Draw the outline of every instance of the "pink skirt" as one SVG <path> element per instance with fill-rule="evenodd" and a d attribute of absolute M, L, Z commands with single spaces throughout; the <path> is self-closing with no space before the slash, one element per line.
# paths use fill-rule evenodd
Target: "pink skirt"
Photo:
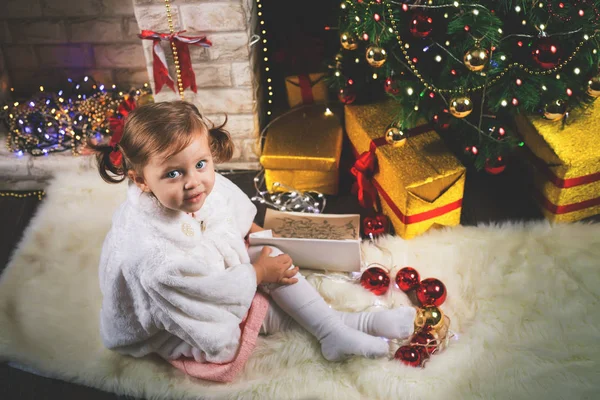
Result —
<path fill-rule="evenodd" d="M 172 365 L 189 375 L 201 379 L 219 382 L 229 382 L 233 380 L 242 369 L 250 356 L 255 346 L 258 335 L 269 307 L 269 300 L 264 294 L 257 292 L 254 297 L 245 320 L 240 325 L 241 330 L 240 345 L 237 353 L 234 359 L 230 362 L 222 364 L 212 363 L 200 363 L 193 359 L 183 357 L 176 360 L 169 361 Z"/>

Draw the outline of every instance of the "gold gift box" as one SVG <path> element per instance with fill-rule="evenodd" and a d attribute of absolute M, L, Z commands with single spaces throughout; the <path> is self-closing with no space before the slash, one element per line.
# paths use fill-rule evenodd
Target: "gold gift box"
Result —
<path fill-rule="evenodd" d="M 431 130 L 408 138 L 406 144 L 401 147 L 394 147 L 388 144 L 377 147 L 375 151 L 378 167 L 372 181 L 377 188 L 383 211 L 390 219 L 397 234 L 407 239 L 423 233 L 433 227 L 459 225 L 466 170 L 455 156 L 449 152 L 436 132 Z M 360 154 L 369 150 L 372 141 L 384 137 L 387 126 L 396 114 L 392 101 L 379 104 L 359 106 L 353 105 L 345 107 L 346 132 L 356 152 Z"/>
<path fill-rule="evenodd" d="M 561 122 L 554 122 L 538 117 L 530 117 L 520 116 L 516 118 L 517 127 L 528 150 L 533 167 L 535 196 L 542 211 L 548 220 L 558 222 L 572 222 L 600 213 L 600 128 L 600 106 L 596 105 L 586 111 L 570 114 L 573 121 L 562 129 Z"/>
<path fill-rule="evenodd" d="M 305 75 L 300 75 L 286 77 L 285 82 L 286 89 L 289 106 L 292 108 L 303 104 L 326 103 L 328 99 L 328 89 L 325 80 L 325 74 L 321 73 L 313 73 Z"/>
<path fill-rule="evenodd" d="M 316 191 L 325 194 L 338 194 L 339 163 L 342 148 L 343 130 L 341 124 L 337 116 L 327 111 L 327 107 L 323 105 L 301 106 L 275 121 L 268 129 L 260 161 L 265 170 L 265 179 L 268 190 L 279 190 L 273 187 L 273 183 L 278 182 L 302 191 Z"/>

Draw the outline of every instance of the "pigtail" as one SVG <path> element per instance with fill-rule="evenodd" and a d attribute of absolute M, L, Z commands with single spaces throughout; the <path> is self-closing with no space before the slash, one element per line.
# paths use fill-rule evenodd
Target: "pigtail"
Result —
<path fill-rule="evenodd" d="M 102 144 L 98 145 L 93 143 L 88 138 L 87 146 L 94 151 L 97 163 L 98 171 L 103 180 L 109 183 L 120 183 L 125 180 L 127 168 L 125 158 L 123 157 L 121 149 L 117 145 L 117 149 L 114 149 L 111 145 Z M 120 165 L 115 165 L 111 159 L 111 154 L 116 151 L 121 155 Z"/>
<path fill-rule="evenodd" d="M 209 131 L 211 152 L 217 163 L 222 163 L 231 160 L 234 150 L 234 144 L 228 131 L 223 128 L 227 122 L 227 116 L 225 116 L 225 121 L 220 125 L 215 127 L 213 124 Z"/>

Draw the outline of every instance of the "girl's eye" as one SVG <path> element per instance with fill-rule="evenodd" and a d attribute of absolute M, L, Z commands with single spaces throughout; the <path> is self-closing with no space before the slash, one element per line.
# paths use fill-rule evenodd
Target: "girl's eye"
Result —
<path fill-rule="evenodd" d="M 196 168 L 201 169 L 205 167 L 206 165 L 206 161 L 202 160 L 197 163 Z"/>
<path fill-rule="evenodd" d="M 175 171 L 171 171 L 166 174 L 167 177 L 170 178 L 175 178 L 179 176 L 180 175 L 179 171 L 173 170 Z"/>

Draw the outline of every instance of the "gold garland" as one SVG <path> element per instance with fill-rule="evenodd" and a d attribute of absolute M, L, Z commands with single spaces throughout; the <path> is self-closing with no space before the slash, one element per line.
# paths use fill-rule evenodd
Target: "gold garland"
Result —
<path fill-rule="evenodd" d="M 45 196 L 45 192 L 42 190 L 37 190 L 39 191 L 23 192 L 6 192 L 0 191 L 0 197 L 5 197 L 24 198 L 36 196 L 37 196 L 40 201 L 41 201 L 43 196 Z"/>
<path fill-rule="evenodd" d="M 172 39 L 170 42 L 173 55 L 176 72 L 177 79 L 178 89 L 179 94 L 182 100 L 184 100 L 184 91 L 179 60 L 177 49 L 174 41 Z M 171 32 L 172 36 L 175 32 L 172 17 L 171 11 L 170 0 L 165 0 L 165 4 L 167 12 L 167 16 L 170 34 Z"/>
<path fill-rule="evenodd" d="M 536 75 L 548 75 L 562 70 L 577 54 L 585 43 L 595 35 L 590 36 L 586 35 L 583 41 L 581 41 L 570 56 L 562 63 L 551 69 L 541 71 L 537 70 L 531 70 L 523 65 L 515 62 L 510 64 L 496 76 L 484 84 L 474 87 L 463 89 L 464 88 L 454 89 L 440 89 L 429 83 L 425 80 L 411 59 L 403 45 L 404 43 L 399 33 L 393 14 L 391 3 L 387 2 L 383 4 L 387 9 L 394 33 L 406 60 L 413 73 L 428 90 L 442 94 L 461 94 L 465 92 L 475 92 L 487 88 L 496 83 L 511 69 L 518 68 L 529 74 Z M 376 2 L 371 1 L 367 5 L 377 5 Z M 352 7 L 355 4 L 349 3 Z"/>

